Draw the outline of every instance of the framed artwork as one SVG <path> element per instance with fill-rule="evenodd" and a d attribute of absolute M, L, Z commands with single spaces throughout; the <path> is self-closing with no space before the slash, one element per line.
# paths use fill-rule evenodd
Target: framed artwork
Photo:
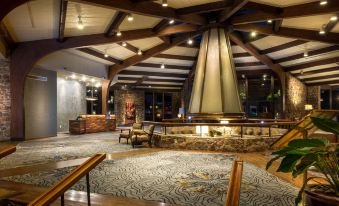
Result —
<path fill-rule="evenodd" d="M 126 102 L 125 107 L 125 124 L 132 124 L 134 123 L 136 118 L 136 114 L 135 103 L 133 102 Z"/>

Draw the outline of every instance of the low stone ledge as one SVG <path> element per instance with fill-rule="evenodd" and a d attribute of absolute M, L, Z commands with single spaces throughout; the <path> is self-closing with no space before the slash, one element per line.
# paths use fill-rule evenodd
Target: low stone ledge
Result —
<path fill-rule="evenodd" d="M 156 147 L 175 149 L 203 150 L 211 151 L 230 152 L 258 152 L 267 150 L 274 141 L 278 139 L 278 137 L 249 136 L 244 136 L 243 138 L 237 137 L 201 137 L 189 135 L 167 135 L 159 133 L 154 134 L 154 143 Z"/>

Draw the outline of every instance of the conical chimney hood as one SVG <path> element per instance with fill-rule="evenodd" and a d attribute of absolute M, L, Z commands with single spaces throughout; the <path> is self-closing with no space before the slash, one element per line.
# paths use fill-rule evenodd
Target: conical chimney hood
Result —
<path fill-rule="evenodd" d="M 228 117 L 243 116 L 242 108 L 239 96 L 237 78 L 228 34 L 224 28 L 212 28 L 204 33 L 201 44 L 195 72 L 195 76 L 192 91 L 188 113 L 192 116 L 199 117 Z"/>

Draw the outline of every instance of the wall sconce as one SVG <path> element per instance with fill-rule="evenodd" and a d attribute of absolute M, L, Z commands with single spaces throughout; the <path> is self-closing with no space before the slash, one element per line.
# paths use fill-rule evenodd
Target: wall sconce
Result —
<path fill-rule="evenodd" d="M 309 104 L 306 104 L 305 107 L 305 111 L 309 111 L 313 110 L 313 105 Z"/>

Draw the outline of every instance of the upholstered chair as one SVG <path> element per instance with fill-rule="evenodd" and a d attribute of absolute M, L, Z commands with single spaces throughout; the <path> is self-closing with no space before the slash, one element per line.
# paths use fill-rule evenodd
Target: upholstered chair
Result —
<path fill-rule="evenodd" d="M 143 129 L 142 131 L 143 124 L 141 123 L 134 123 L 132 126 L 131 132 L 130 130 L 129 133 L 121 133 L 119 136 L 119 142 L 120 144 L 120 139 L 123 138 L 125 138 L 127 141 L 127 145 L 129 140 L 133 135 L 133 134 L 137 134 L 144 133 Z"/>
<path fill-rule="evenodd" d="M 140 144 L 144 142 L 148 142 L 150 148 L 151 146 L 152 148 L 152 140 L 155 126 L 154 125 L 150 125 L 148 131 L 144 131 L 144 133 L 133 133 L 131 140 L 132 146 L 134 149 L 135 145 Z"/>

